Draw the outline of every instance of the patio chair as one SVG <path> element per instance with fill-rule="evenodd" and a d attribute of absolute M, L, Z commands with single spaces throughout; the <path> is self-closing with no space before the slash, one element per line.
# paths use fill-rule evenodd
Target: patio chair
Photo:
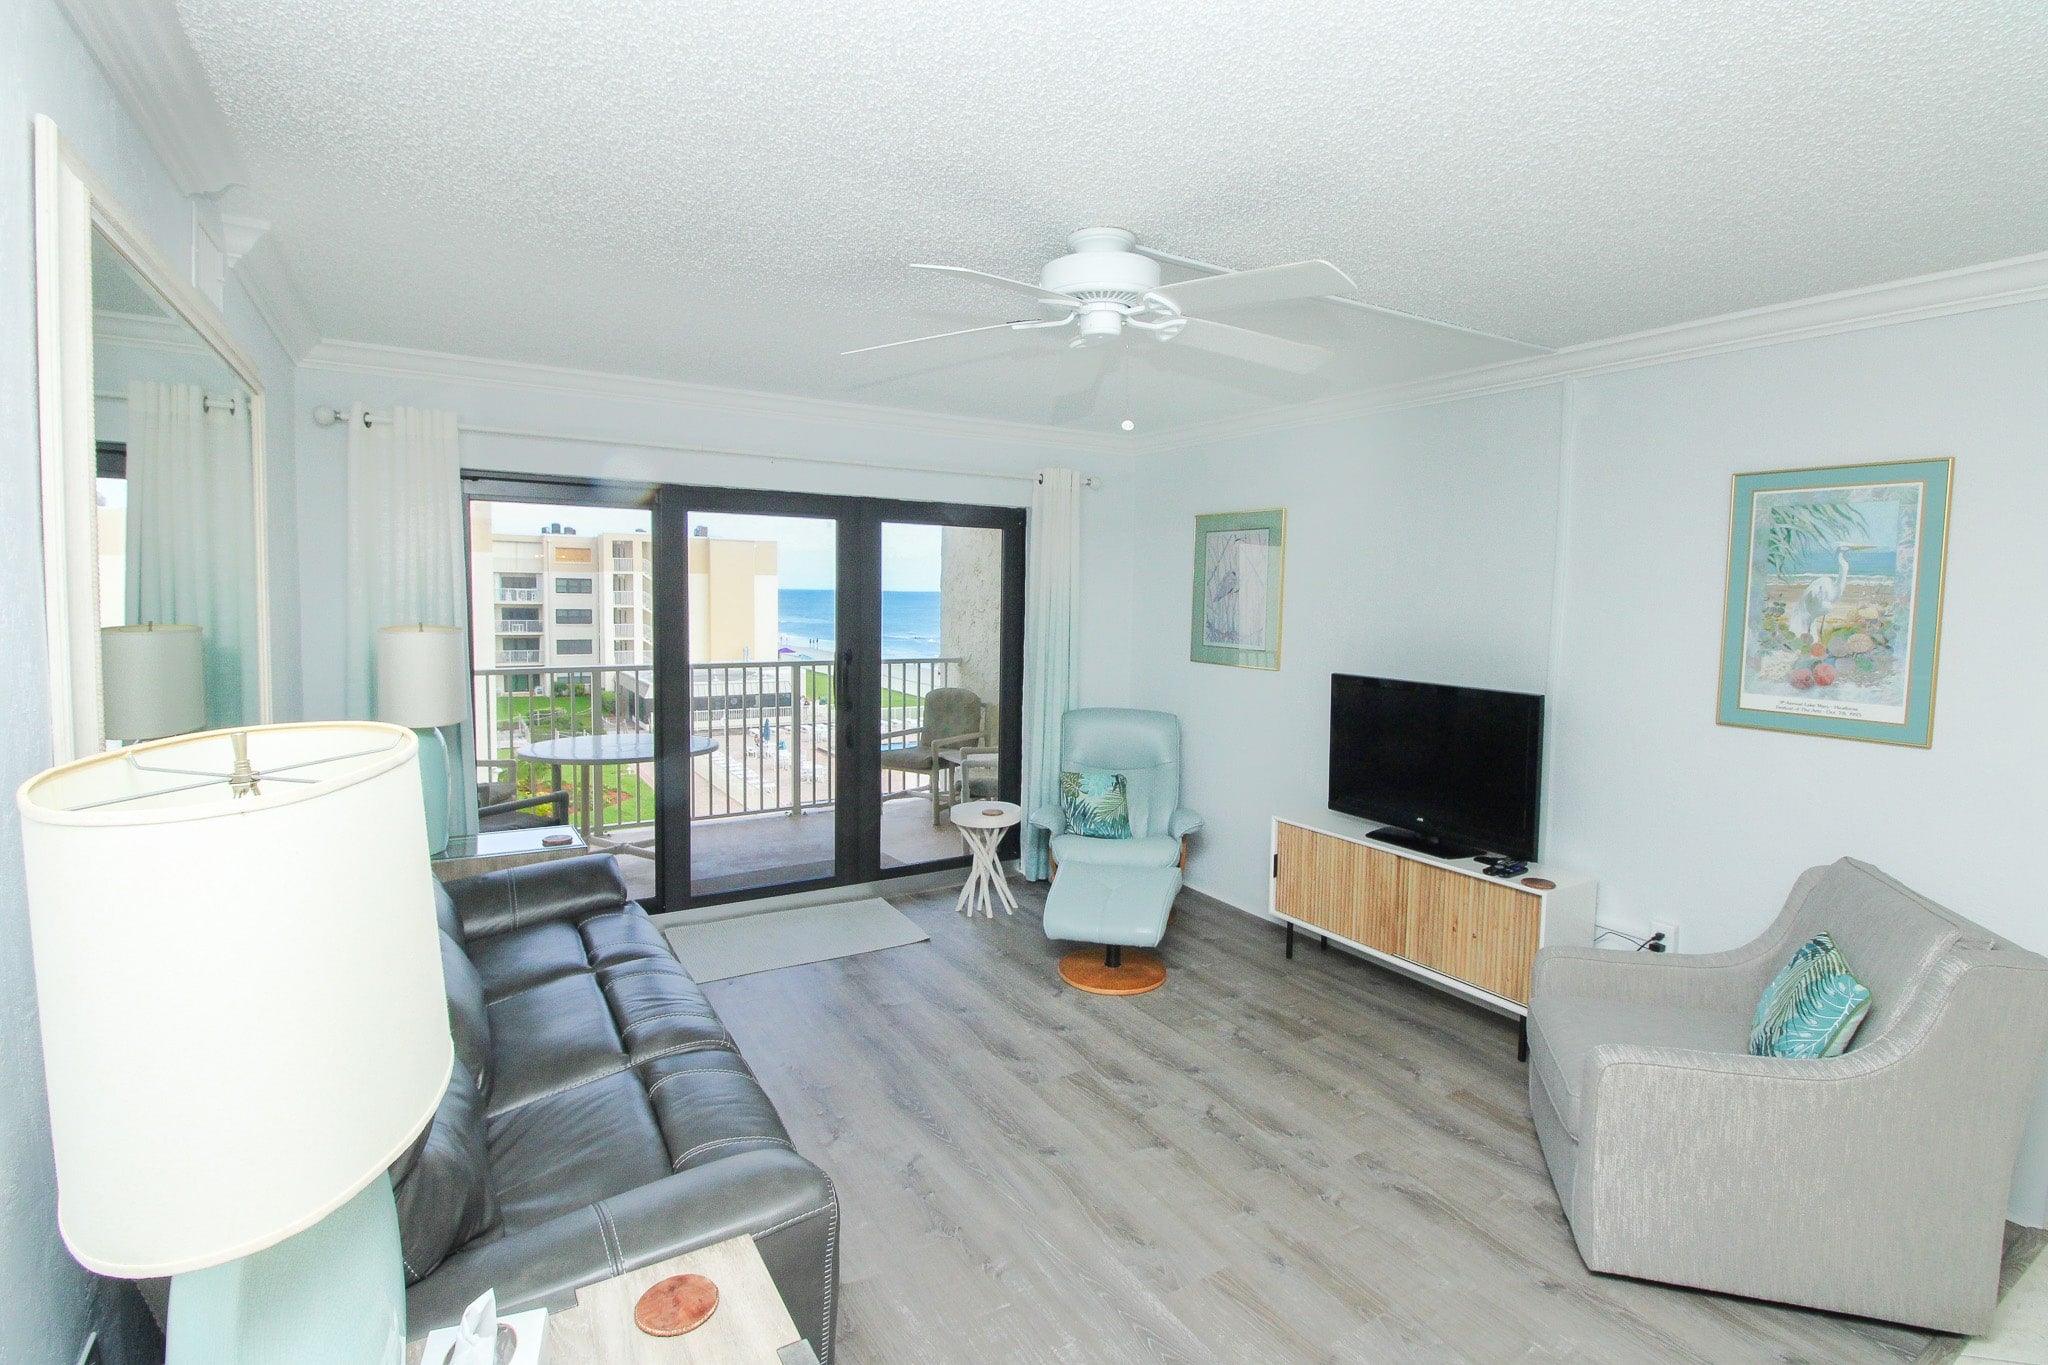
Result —
<path fill-rule="evenodd" d="M 478 784 L 478 829 L 483 832 L 539 828 L 556 825 L 566 825 L 569 821 L 569 792 L 560 790 L 518 798 L 515 784 L 511 782 L 487 782 Z"/>
<path fill-rule="evenodd" d="M 883 770 L 925 774 L 929 787 L 890 795 L 929 795 L 934 826 L 939 825 L 949 787 L 946 772 L 948 766 L 939 756 L 941 750 L 981 747 L 986 743 L 983 701 L 969 689 L 947 687 L 933 690 L 923 698 L 921 725 L 889 737 L 899 742 L 880 751 Z"/>

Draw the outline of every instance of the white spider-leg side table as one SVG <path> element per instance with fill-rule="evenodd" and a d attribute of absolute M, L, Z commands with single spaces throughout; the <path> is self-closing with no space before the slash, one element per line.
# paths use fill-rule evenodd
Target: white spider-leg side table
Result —
<path fill-rule="evenodd" d="M 1022 823 L 1022 807 L 1010 802 L 962 800 L 951 806 L 950 815 L 974 861 L 956 904 L 956 911 L 972 917 L 978 911 L 992 919 L 998 899 L 1008 913 L 1014 913 L 1016 903 L 997 852 L 1007 830 Z"/>

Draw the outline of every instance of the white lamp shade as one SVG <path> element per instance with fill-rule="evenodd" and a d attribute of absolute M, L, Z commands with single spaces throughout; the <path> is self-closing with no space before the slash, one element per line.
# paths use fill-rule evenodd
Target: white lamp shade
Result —
<path fill-rule="evenodd" d="M 229 731 L 145 744 L 67 764 L 33 778 L 18 791 L 62 1233 L 75 1258 L 95 1271 L 131 1278 L 176 1274 L 238 1259 L 312 1226 L 387 1169 L 432 1117 L 447 1085 L 452 1058 L 414 734 L 372 721 L 254 727 L 244 732 L 261 783 L 250 796 L 167 769 L 227 773 L 234 762 Z"/>
<path fill-rule="evenodd" d="M 390 626 L 377 631 L 376 713 L 379 720 L 411 728 L 424 729 L 454 724 L 467 718 L 470 676 L 463 632 L 454 626 Z"/>
<path fill-rule="evenodd" d="M 202 651 L 203 629 L 195 625 L 160 624 L 110 627 L 101 629 L 103 721 L 107 738 L 124 741 L 152 739 L 200 730 L 206 723 Z"/>

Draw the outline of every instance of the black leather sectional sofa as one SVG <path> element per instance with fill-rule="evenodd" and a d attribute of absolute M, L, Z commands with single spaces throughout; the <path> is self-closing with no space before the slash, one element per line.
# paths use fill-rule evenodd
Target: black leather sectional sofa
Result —
<path fill-rule="evenodd" d="M 778 1116 L 714 1011 L 626 888 L 610 855 L 529 866 L 448 883 L 440 895 L 442 946 L 457 1064 L 433 1124 L 393 1170 L 408 1283 L 409 1331 L 414 1335 L 457 1320 L 464 1305 L 493 1287 L 501 1310 L 570 1304 L 578 1287 L 743 1233 L 752 1234 L 796 1324 L 826 1365 L 832 1360 L 839 1206 L 829 1177 L 794 1151 Z"/>

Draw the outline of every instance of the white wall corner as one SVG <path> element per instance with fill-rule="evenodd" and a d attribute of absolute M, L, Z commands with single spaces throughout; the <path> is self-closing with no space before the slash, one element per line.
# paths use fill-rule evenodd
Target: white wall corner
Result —
<path fill-rule="evenodd" d="M 222 244 L 228 267 L 232 269 L 268 234 L 271 225 L 268 220 L 224 213 L 221 216 Z"/>
<path fill-rule="evenodd" d="M 289 269 L 279 242 L 266 231 L 252 238 L 238 235 L 236 224 L 250 224 L 261 220 L 225 218 L 230 240 L 231 265 L 235 277 L 279 343 L 296 364 L 305 361 L 321 342 L 319 331 Z M 234 251 L 235 242 L 245 242 L 240 251 Z"/>

